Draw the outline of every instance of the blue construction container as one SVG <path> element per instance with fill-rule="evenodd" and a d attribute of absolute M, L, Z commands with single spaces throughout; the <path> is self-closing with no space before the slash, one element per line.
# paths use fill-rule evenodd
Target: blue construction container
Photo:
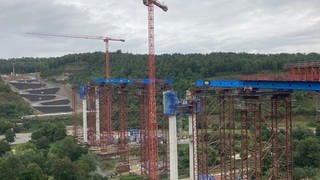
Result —
<path fill-rule="evenodd" d="M 138 142 L 136 143 L 140 142 L 140 129 L 136 128 L 131 128 L 129 131 L 129 141 L 132 142 Z"/>
<path fill-rule="evenodd" d="M 198 180 L 217 180 L 217 178 L 213 176 L 207 175 L 198 175 Z"/>
<path fill-rule="evenodd" d="M 177 93 L 174 91 L 166 91 L 164 92 L 163 92 L 164 114 L 169 116 L 172 115 L 176 115 L 177 111 L 176 108 L 177 110 L 177 105 L 179 104 L 179 100 L 177 96 Z"/>
<path fill-rule="evenodd" d="M 87 90 L 87 86 L 80 86 L 79 91 L 80 99 L 85 99 L 86 94 Z"/>

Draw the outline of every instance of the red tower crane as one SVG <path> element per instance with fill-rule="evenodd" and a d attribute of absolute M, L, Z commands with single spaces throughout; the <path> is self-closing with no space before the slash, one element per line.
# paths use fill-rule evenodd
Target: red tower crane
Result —
<path fill-rule="evenodd" d="M 110 79 L 110 71 L 109 54 L 109 41 L 118 41 L 122 42 L 126 41 L 123 39 L 119 39 L 113 38 L 106 36 L 97 36 L 79 35 L 69 35 L 57 34 L 39 33 L 35 33 L 29 32 L 31 33 L 26 33 L 28 34 L 40 36 L 44 36 L 59 37 L 73 38 L 86 39 L 103 40 L 105 43 L 105 51 L 106 69 L 106 78 L 109 79 Z"/>
<path fill-rule="evenodd" d="M 26 33 L 28 34 L 40 36 L 59 37 L 71 38 L 88 39 L 99 40 L 103 40 L 105 43 L 105 63 L 106 75 L 106 79 L 110 79 L 110 68 L 109 49 L 109 41 L 118 41 L 122 42 L 126 41 L 123 39 L 119 39 L 113 38 L 106 36 L 97 36 L 79 35 L 75 35 L 57 34 L 39 33 L 35 33 L 29 32 L 31 33 Z M 112 138 L 112 127 L 111 112 L 112 114 L 111 107 L 111 93 L 110 89 L 107 89 L 106 92 L 106 104 L 105 123 L 105 129 L 107 134 L 107 138 L 110 139 Z"/>
<path fill-rule="evenodd" d="M 149 150 L 148 156 L 149 164 L 149 175 L 151 180 L 155 180 L 158 179 L 157 173 L 158 165 L 158 141 L 157 132 L 158 132 L 156 112 L 156 89 L 155 78 L 156 80 L 155 74 L 156 70 L 155 65 L 155 57 L 154 34 L 154 5 L 155 5 L 164 11 L 168 10 L 167 6 L 162 4 L 156 0 L 143 0 L 143 4 L 148 7 L 148 35 L 149 55 L 148 59 L 149 63 L 149 77 L 150 81 L 149 90 L 149 121 L 147 124 L 147 128 L 148 138 L 147 143 Z"/>

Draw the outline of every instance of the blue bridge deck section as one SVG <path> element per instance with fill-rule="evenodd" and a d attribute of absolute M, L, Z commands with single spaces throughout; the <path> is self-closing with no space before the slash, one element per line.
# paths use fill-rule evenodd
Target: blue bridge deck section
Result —
<path fill-rule="evenodd" d="M 103 79 L 96 79 L 92 81 L 93 84 L 98 85 L 106 85 L 104 84 L 113 85 L 134 85 L 138 84 L 143 85 L 147 85 L 151 84 L 152 80 L 148 79 L 127 79 L 123 78 L 109 79 L 101 78 Z M 83 99 L 85 98 L 85 95 L 88 89 L 88 86 L 84 85 L 85 86 L 80 86 L 79 89 L 80 98 Z M 171 85 L 173 84 L 173 80 L 167 79 L 161 80 L 163 79 L 156 79 L 155 82 L 157 84 L 161 84 Z"/>
<path fill-rule="evenodd" d="M 117 79 L 97 79 L 93 81 L 93 83 L 102 84 L 142 84 L 147 85 L 151 83 L 152 81 L 149 79 L 131 79 L 119 78 Z M 154 81 L 157 83 L 172 84 L 173 82 L 174 81 L 169 79 L 161 80 L 158 79 Z"/>
<path fill-rule="evenodd" d="M 202 87 L 223 88 L 238 88 L 238 89 L 242 88 L 263 89 L 284 90 L 291 90 L 312 91 L 320 91 L 320 82 L 304 81 L 262 81 L 253 80 L 255 81 L 241 80 L 197 80 L 196 82 L 196 86 L 198 87 Z"/>

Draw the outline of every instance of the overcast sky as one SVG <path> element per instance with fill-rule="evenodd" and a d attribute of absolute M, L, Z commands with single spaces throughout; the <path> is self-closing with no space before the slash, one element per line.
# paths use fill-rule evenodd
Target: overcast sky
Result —
<path fill-rule="evenodd" d="M 182 0 L 164 0 L 169 9 L 167 13 L 155 8 L 156 53 L 208 53 L 217 51 L 230 52 L 271 53 L 287 52 L 291 53 L 302 52 L 320 52 L 320 0 Z M 104 51 L 103 41 L 61 38 L 38 37 L 25 34 L 27 32 L 84 35 L 107 35 L 112 37 L 125 39 L 126 43 L 110 42 L 110 51 L 120 49 L 124 52 L 137 53 L 147 53 L 147 8 L 142 4 L 142 0 L 0 0 L 0 58 L 9 58 L 26 56 L 31 57 L 58 56 L 70 53 Z"/>

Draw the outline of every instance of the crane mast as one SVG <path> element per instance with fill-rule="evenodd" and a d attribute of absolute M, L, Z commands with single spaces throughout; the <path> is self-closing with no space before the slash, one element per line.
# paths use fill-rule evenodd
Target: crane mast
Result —
<path fill-rule="evenodd" d="M 148 7 L 148 36 L 149 54 L 148 59 L 149 63 L 148 68 L 149 66 L 149 77 L 150 81 L 149 88 L 149 119 L 147 125 L 147 130 L 148 138 L 147 143 L 149 150 L 148 156 L 149 163 L 149 167 L 148 172 L 151 180 L 157 180 L 158 178 L 157 174 L 158 166 L 158 140 L 157 138 L 158 128 L 156 112 L 156 86 L 155 81 L 156 77 L 155 76 L 156 72 L 155 63 L 155 57 L 154 34 L 154 5 L 160 8 L 164 11 L 168 10 L 167 6 L 164 5 L 155 0 L 143 0 L 143 4 Z"/>

